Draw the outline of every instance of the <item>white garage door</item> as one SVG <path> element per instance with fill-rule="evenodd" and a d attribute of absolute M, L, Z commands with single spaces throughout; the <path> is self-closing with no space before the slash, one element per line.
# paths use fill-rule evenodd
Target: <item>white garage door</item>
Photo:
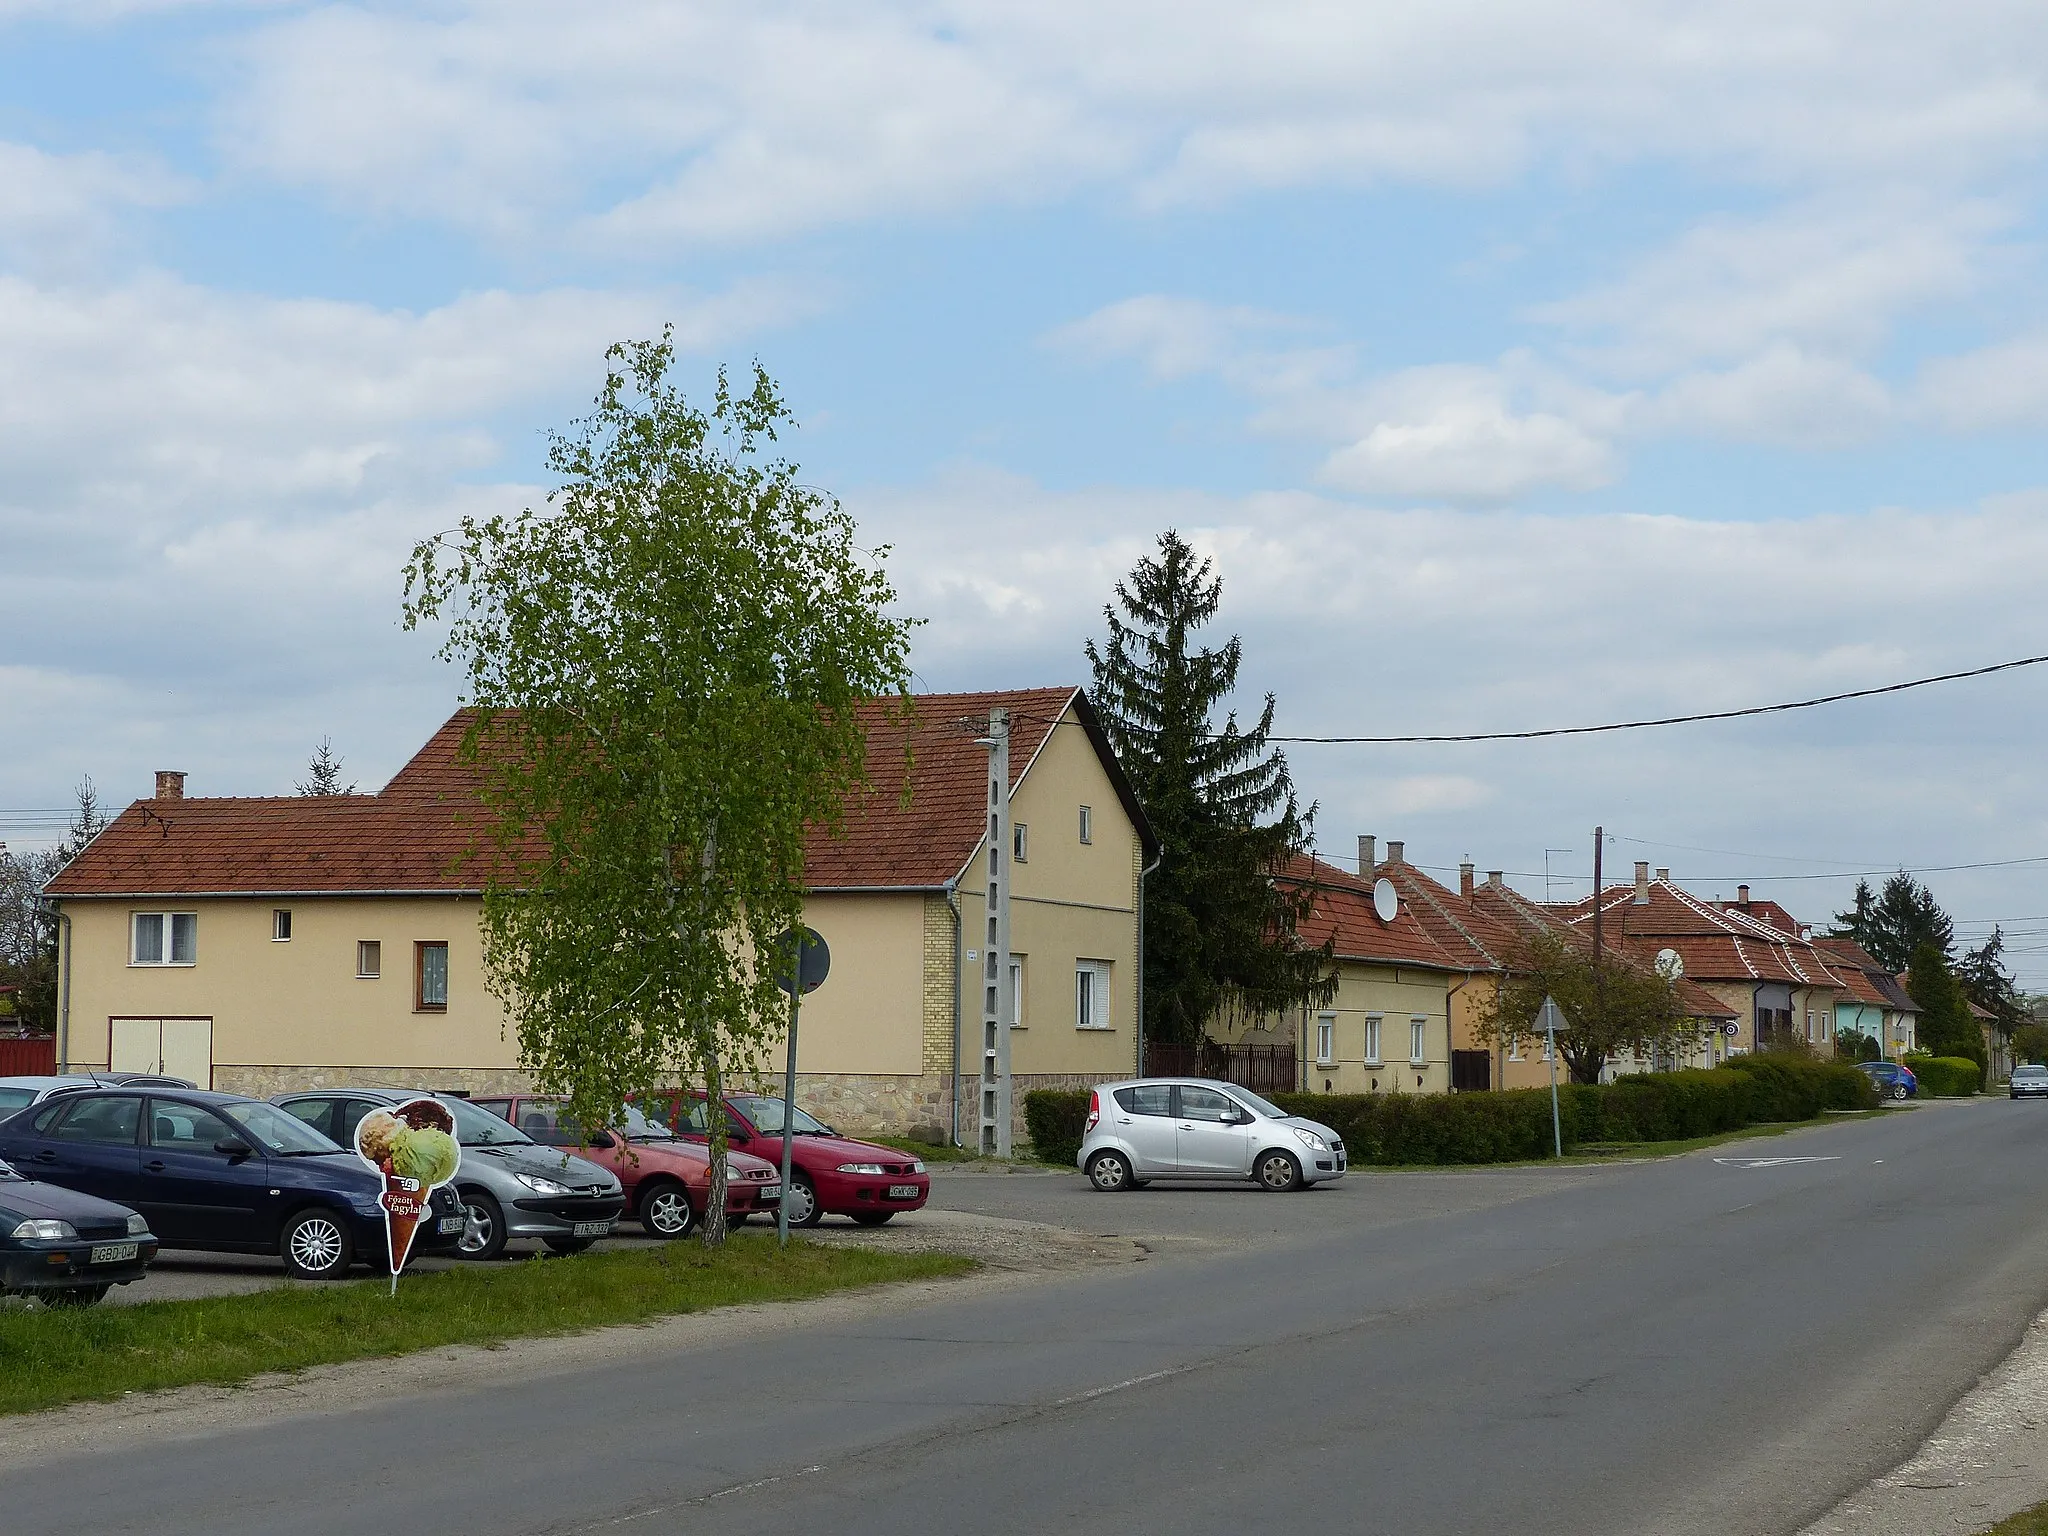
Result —
<path fill-rule="evenodd" d="M 211 1086 L 212 1069 L 211 1052 L 212 1019 L 208 1018 L 116 1018 L 111 1020 L 109 1070 L 170 1075 L 186 1079 L 203 1088 Z"/>

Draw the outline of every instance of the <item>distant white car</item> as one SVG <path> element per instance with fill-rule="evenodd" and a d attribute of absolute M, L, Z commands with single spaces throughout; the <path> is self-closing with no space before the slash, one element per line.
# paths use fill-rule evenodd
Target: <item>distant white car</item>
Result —
<path fill-rule="evenodd" d="M 0 1120 L 4 1120 L 22 1109 L 59 1093 L 102 1086 L 93 1076 L 68 1074 L 0 1077 Z"/>
<path fill-rule="evenodd" d="M 2009 1097 L 2015 1099 L 2025 1096 L 2037 1096 L 2048 1097 L 2048 1066 L 2034 1065 L 2022 1065 L 2014 1069 L 2009 1080 Z"/>
<path fill-rule="evenodd" d="M 1272 1191 L 1296 1190 L 1342 1177 L 1348 1158 L 1340 1137 L 1330 1127 L 1290 1114 L 1242 1087 L 1209 1079 L 1135 1079 L 1105 1084 L 1093 1090 L 1078 1164 L 1098 1190 L 1109 1192 L 1139 1188 L 1151 1181 L 1250 1181 Z"/>

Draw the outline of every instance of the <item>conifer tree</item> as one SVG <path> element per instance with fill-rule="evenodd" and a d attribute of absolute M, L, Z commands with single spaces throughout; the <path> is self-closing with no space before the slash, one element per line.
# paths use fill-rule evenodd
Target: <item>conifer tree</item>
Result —
<path fill-rule="evenodd" d="M 1918 1041 L 1922 1050 L 1937 1056 L 1965 1057 L 1985 1065 L 1982 1035 L 1969 1008 L 1967 995 L 1942 951 L 1933 940 L 1925 940 L 1912 952 L 1908 990 L 1919 1008 Z"/>
<path fill-rule="evenodd" d="M 1953 951 L 1953 926 L 1950 918 L 1925 886 L 1903 870 L 1888 879 L 1868 915 L 1868 934 L 1857 941 L 1890 972 L 1898 973 L 1912 964 L 1915 951 L 1924 943 L 1931 943 L 1946 961 Z"/>
<path fill-rule="evenodd" d="M 1237 636 L 1216 650 L 1197 647 L 1193 636 L 1219 612 L 1221 581 L 1174 529 L 1116 587 L 1117 605 L 1106 606 L 1107 644 L 1085 646 L 1095 676 L 1090 695 L 1161 844 L 1162 862 L 1146 890 L 1145 1038 L 1182 1043 L 1199 1042 L 1212 1019 L 1266 1017 L 1331 995 L 1326 973 L 1330 948 L 1310 949 L 1296 935 L 1314 892 L 1274 878 L 1288 857 L 1307 849 L 1315 807 L 1299 807 L 1284 755 L 1268 746 L 1276 701 L 1268 694 L 1255 724 L 1242 728 L 1226 702 L 1236 689 L 1242 655 Z"/>
<path fill-rule="evenodd" d="M 1965 953 L 1957 965 L 1956 973 L 1969 999 L 1995 1016 L 1998 1028 L 2008 1036 L 2028 1019 L 2027 1010 L 2017 990 L 2015 979 L 2006 969 L 2003 960 L 2005 943 L 2001 927 L 1995 925 L 1992 935 L 1980 946 Z"/>
<path fill-rule="evenodd" d="M 357 793 L 357 786 L 352 783 L 344 786 L 341 781 L 343 759 L 332 750 L 331 738 L 323 735 L 308 763 L 309 779 L 295 784 L 296 793 L 303 797 L 334 796 Z"/>

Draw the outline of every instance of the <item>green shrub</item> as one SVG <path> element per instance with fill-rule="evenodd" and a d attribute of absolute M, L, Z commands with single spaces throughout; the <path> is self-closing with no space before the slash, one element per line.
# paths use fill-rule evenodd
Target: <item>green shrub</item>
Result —
<path fill-rule="evenodd" d="M 1692 1139 L 1737 1130 L 1750 1122 L 1751 1093 L 1747 1080 L 1735 1074 L 1704 1070 L 1683 1071 L 1626 1076 L 1601 1087 L 1576 1086 L 1572 1092 L 1581 1139 L 1590 1142 L 1638 1142 Z"/>
<path fill-rule="evenodd" d="M 1085 1132 L 1091 1090 L 1033 1089 L 1025 1094 L 1025 1120 L 1033 1154 L 1043 1162 L 1075 1164 Z"/>
<path fill-rule="evenodd" d="M 1747 1081 L 1750 1097 L 1746 1113 L 1750 1124 L 1807 1120 L 1826 1110 L 1860 1110 L 1877 1108 L 1878 1096 L 1869 1076 L 1850 1065 L 1786 1052 L 1773 1051 L 1731 1058 L 1715 1071 L 1738 1075 Z"/>
<path fill-rule="evenodd" d="M 1537 1159 L 1553 1155 L 1551 1103 L 1547 1088 L 1445 1095 L 1395 1094 L 1324 1095 L 1292 1093 L 1267 1095 L 1278 1107 L 1332 1127 L 1344 1140 L 1349 1161 L 1361 1165 L 1465 1165 Z M 1563 1106 L 1562 1129 L 1567 1152 L 1576 1142 L 1569 1104 Z"/>
<path fill-rule="evenodd" d="M 1937 1057 L 1915 1054 L 1905 1057 L 1905 1064 L 1916 1076 L 1920 1095 L 1932 1097 L 1958 1097 L 1974 1095 L 1981 1090 L 1983 1077 L 1982 1070 L 1974 1060 L 1961 1057 Z"/>

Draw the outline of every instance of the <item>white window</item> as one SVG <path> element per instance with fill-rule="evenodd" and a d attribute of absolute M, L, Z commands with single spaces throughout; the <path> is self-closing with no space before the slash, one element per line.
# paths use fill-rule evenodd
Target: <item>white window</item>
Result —
<path fill-rule="evenodd" d="M 1807 1010 L 1805 1014 L 1805 1038 L 1810 1042 L 1815 1039 L 1814 1026 L 1814 1014 L 1812 1010 Z"/>
<path fill-rule="evenodd" d="M 1410 1023 L 1410 1061 L 1414 1064 L 1426 1063 L 1426 1032 L 1429 1021 L 1426 1016 L 1412 1016 Z"/>
<path fill-rule="evenodd" d="M 196 965 L 196 913 L 133 913 L 132 928 L 131 965 Z"/>
<path fill-rule="evenodd" d="M 1078 824 L 1079 840 L 1082 844 L 1092 844 L 1092 807 L 1082 804 L 1079 808 Z"/>
<path fill-rule="evenodd" d="M 1013 859 L 1015 863 L 1028 863 L 1028 824 L 1016 823 L 1013 827 Z"/>
<path fill-rule="evenodd" d="M 1546 1032 L 1542 1054 L 1542 1059 L 1547 1062 L 1553 1059 L 1552 1037 Z"/>
<path fill-rule="evenodd" d="M 356 975 L 361 979 L 378 979 L 381 974 L 381 941 L 358 941 L 357 950 L 358 969 Z"/>
<path fill-rule="evenodd" d="M 1510 1035 L 1509 1042 L 1508 1060 L 1517 1061 L 1523 1059 L 1521 1049 L 1521 1038 L 1519 1034 Z"/>
<path fill-rule="evenodd" d="M 1010 959 L 1009 972 L 1011 996 L 1010 1028 L 1025 1028 L 1025 956 L 1013 953 Z"/>
<path fill-rule="evenodd" d="M 1318 1014 L 1316 1033 L 1316 1059 L 1319 1064 L 1330 1064 L 1334 1062 L 1334 1036 L 1336 1017 L 1333 1013 Z"/>
<path fill-rule="evenodd" d="M 1084 959 L 1076 962 L 1076 1028 L 1081 1029 L 1107 1029 L 1111 1027 L 1109 1004 L 1110 962 Z"/>
<path fill-rule="evenodd" d="M 287 909 L 273 909 L 272 918 L 272 938 L 274 942 L 288 942 L 292 936 L 292 912 Z"/>
<path fill-rule="evenodd" d="M 1368 1014 L 1365 1021 L 1365 1060 L 1368 1065 L 1379 1065 L 1381 1061 L 1381 1029 L 1382 1019 L 1380 1015 Z"/>
<path fill-rule="evenodd" d="M 1826 1040 L 1829 1035 L 1831 1016 L 1829 1012 L 1823 1011 L 1820 1016 L 1820 1025 L 1821 1039 Z"/>

